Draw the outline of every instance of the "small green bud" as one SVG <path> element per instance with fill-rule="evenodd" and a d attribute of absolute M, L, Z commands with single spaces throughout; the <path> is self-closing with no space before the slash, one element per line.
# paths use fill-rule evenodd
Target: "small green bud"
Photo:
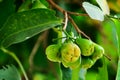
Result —
<path fill-rule="evenodd" d="M 57 44 L 53 44 L 55 45 L 51 45 L 46 48 L 46 53 L 47 57 L 50 61 L 57 62 L 61 62 L 61 58 L 60 49 L 61 45 Z"/>
<path fill-rule="evenodd" d="M 92 56 L 92 60 L 95 61 L 99 59 L 103 56 L 104 52 L 104 51 L 103 47 L 99 46 L 101 45 L 95 44 L 94 52 Z"/>
<path fill-rule="evenodd" d="M 36 0 L 33 2 L 32 9 L 41 8 L 47 9 L 47 8 L 43 3 L 42 4 L 40 0 Z"/>
<path fill-rule="evenodd" d="M 81 54 L 84 56 L 88 56 L 92 55 L 92 54 L 94 51 L 94 44 L 91 40 L 79 38 L 78 39 L 77 37 L 76 42 L 80 48 L 81 50 Z"/>
<path fill-rule="evenodd" d="M 30 9 L 30 5 L 32 4 L 30 0 L 25 0 L 20 7 L 19 6 L 18 12 L 21 12 L 26 11 Z"/>
<path fill-rule="evenodd" d="M 61 48 L 61 52 L 62 62 L 65 67 L 70 67 L 70 66 L 74 64 L 72 63 L 74 63 L 79 60 L 77 59 L 80 59 L 80 56 L 81 52 L 79 47 L 75 44 L 71 42 L 67 42 L 66 44 L 65 42 Z"/>

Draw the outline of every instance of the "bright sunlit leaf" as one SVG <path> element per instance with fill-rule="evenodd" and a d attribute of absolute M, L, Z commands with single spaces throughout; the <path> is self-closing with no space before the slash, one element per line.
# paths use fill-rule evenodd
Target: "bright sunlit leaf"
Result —
<path fill-rule="evenodd" d="M 102 10 L 104 15 L 109 15 L 110 14 L 109 7 L 106 0 L 96 0 L 96 1 L 99 5 Z"/>
<path fill-rule="evenodd" d="M 102 11 L 101 11 L 99 7 L 93 5 L 88 2 L 83 2 L 82 6 L 83 6 L 88 15 L 93 19 L 101 21 L 105 20 L 104 19 L 104 15 Z"/>

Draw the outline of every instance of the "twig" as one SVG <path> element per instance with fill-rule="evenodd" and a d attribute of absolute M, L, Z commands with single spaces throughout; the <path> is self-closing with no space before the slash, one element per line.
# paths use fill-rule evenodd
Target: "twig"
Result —
<path fill-rule="evenodd" d="M 63 30 L 65 30 L 67 27 L 68 19 L 68 15 L 66 11 L 64 14 L 65 15 L 64 24 Z"/>
<path fill-rule="evenodd" d="M 15 53 L 12 52 L 8 50 L 3 47 L 0 49 L 5 53 L 6 53 L 11 56 L 13 57 L 13 58 L 18 64 L 21 70 L 22 71 L 25 78 L 25 80 L 29 80 L 27 75 L 24 69 L 22 64 L 18 58 L 15 54 Z M 14 75 L 13 74 L 13 76 L 14 76 Z"/>
<path fill-rule="evenodd" d="M 51 5 L 57 9 L 64 14 L 64 12 L 68 12 L 66 13 L 78 16 L 89 16 L 86 14 L 82 14 L 74 12 L 67 11 L 62 8 L 55 3 L 54 4 L 53 0 L 47 0 Z"/>
<path fill-rule="evenodd" d="M 108 55 L 104 54 L 103 54 L 110 62 L 111 60 L 111 59 Z"/>
<path fill-rule="evenodd" d="M 65 12 L 65 17 L 66 21 L 65 19 L 65 24 L 63 28 L 64 29 L 65 29 L 67 25 L 66 26 L 67 22 L 67 17 L 69 19 L 75 28 L 76 30 L 79 34 L 83 34 L 86 38 L 90 39 L 90 37 L 88 37 L 85 33 L 80 30 L 74 21 L 68 14 L 73 14 L 79 16 L 77 15 L 82 16 L 89 16 L 86 14 L 81 14 L 73 12 L 67 11 L 62 8 L 56 4 L 51 0 L 47 0 L 50 4 L 64 14 Z"/>
<path fill-rule="evenodd" d="M 68 17 L 69 19 L 78 33 L 83 35 L 90 40 L 91 40 L 89 36 L 87 36 L 84 32 L 80 30 L 74 21 L 69 15 Z"/>
<path fill-rule="evenodd" d="M 46 31 L 41 35 L 40 35 L 33 48 L 31 53 L 29 57 L 30 70 L 31 72 L 32 70 L 32 69 L 34 66 L 33 60 L 36 53 L 39 47 L 41 42 L 42 42 L 44 38 L 47 38 L 45 36 L 47 35 L 48 31 Z"/>
<path fill-rule="evenodd" d="M 57 40 L 66 38 L 68 37 L 62 37 L 58 38 L 52 39 L 53 42 Z"/>
<path fill-rule="evenodd" d="M 80 15 L 80 13 L 67 11 L 68 14 L 70 14 L 78 16 L 89 16 L 86 14 L 81 13 Z"/>
<path fill-rule="evenodd" d="M 61 12 L 64 13 L 66 11 L 60 7 L 51 0 L 47 0 L 50 4 Z"/>

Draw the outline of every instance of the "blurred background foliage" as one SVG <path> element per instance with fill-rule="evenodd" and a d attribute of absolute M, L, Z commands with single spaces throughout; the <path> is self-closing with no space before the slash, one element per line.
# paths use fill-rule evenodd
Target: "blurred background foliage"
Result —
<path fill-rule="evenodd" d="M 107 18 L 104 22 L 100 22 L 95 20 L 90 19 L 88 16 L 79 16 L 71 15 L 71 16 L 82 31 L 86 33 L 93 41 L 99 44 L 104 47 L 105 51 L 105 54 L 111 58 L 111 61 L 104 57 L 105 59 L 98 60 L 92 68 L 88 69 L 88 73 L 86 75 L 86 80 L 101 80 L 98 78 L 103 77 L 104 77 L 103 80 L 115 80 L 116 75 L 117 71 L 118 57 L 118 44 L 116 34 L 117 33 L 112 21 L 108 19 Z M 16 54 L 22 63 L 29 77 L 34 80 L 59 80 L 60 78 L 61 72 L 59 68 L 59 64 L 57 63 L 50 62 L 46 57 L 45 53 L 45 49 L 48 45 L 53 43 L 52 40 L 55 36 L 55 32 L 51 29 L 50 30 L 43 32 L 31 38 L 30 39 L 20 43 L 12 45 L 8 49 L 16 53 Z M 16 13 L 21 4 L 25 1 L 23 0 L 0 0 L 0 28 L 2 27 L 4 23 L 11 14 Z M 97 5 L 96 1 L 94 0 L 54 0 L 57 4 L 66 10 L 74 12 L 85 13 L 85 12 L 81 5 L 83 1 L 87 1 L 93 4 Z M 107 0 L 110 10 L 110 14 L 113 15 L 117 15 L 119 18 L 120 16 L 120 0 Z M 17 64 L 9 55 L 5 54 L 1 51 L 0 52 L 0 67 L 7 64 L 13 64 L 17 66 L 19 66 Z M 33 57 L 33 63 L 31 67 L 30 63 L 32 63 L 29 61 L 31 53 L 35 44 L 36 44 L 37 40 L 40 36 L 44 36 L 45 35 L 47 36 L 38 44 L 39 46 L 39 48 Z M 55 9 L 58 17 L 63 17 L 63 16 L 60 12 Z M 50 5 L 45 1 L 47 0 L 42 0 L 40 1 L 48 7 Z M 69 26 L 72 26 L 70 25 L 72 24 L 68 23 Z"/>

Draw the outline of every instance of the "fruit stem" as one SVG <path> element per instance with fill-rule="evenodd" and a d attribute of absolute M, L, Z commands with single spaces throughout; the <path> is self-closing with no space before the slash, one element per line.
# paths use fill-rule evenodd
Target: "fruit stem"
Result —
<path fill-rule="evenodd" d="M 26 80 L 29 80 L 25 71 L 20 61 L 16 55 L 14 55 L 16 54 L 8 50 L 3 47 L 1 47 L 1 49 L 3 52 L 8 54 L 13 57 L 18 64 L 20 68 L 23 73 L 24 76 Z"/>
<path fill-rule="evenodd" d="M 62 38 L 57 38 L 51 40 L 54 41 L 65 38 L 67 37 L 60 37 Z"/>
<path fill-rule="evenodd" d="M 71 22 L 78 33 L 83 35 L 90 40 L 91 40 L 89 36 L 88 36 L 82 31 L 81 31 L 77 25 L 71 17 L 70 14 L 80 16 L 89 16 L 86 14 L 82 14 L 73 12 L 67 11 L 62 8 L 55 3 L 54 4 L 53 0 L 47 0 L 50 4 L 58 10 L 65 15 L 65 21 L 64 30 L 67 26 L 68 19 L 70 22 Z"/>
<path fill-rule="evenodd" d="M 108 55 L 104 54 L 103 54 L 110 62 L 111 60 L 111 59 Z"/>
<path fill-rule="evenodd" d="M 72 39 L 70 40 L 75 39 L 73 37 L 68 34 L 64 29 L 63 31 L 65 34 L 67 39 Z"/>

